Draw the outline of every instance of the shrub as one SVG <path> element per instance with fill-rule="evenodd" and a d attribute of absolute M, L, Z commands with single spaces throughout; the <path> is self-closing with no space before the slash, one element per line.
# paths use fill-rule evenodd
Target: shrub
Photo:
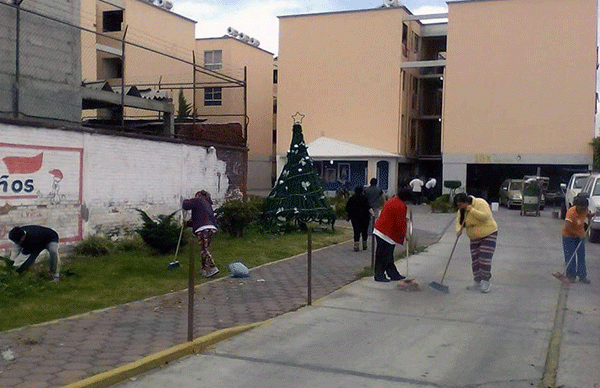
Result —
<path fill-rule="evenodd" d="M 333 207 L 336 219 L 340 219 L 347 220 L 346 205 L 347 201 L 350 195 L 347 189 L 341 188 L 336 191 L 335 197 L 329 199 L 331 204 Z"/>
<path fill-rule="evenodd" d="M 435 201 L 431 203 L 431 211 L 435 213 L 445 213 L 452 212 L 454 209 L 453 203 L 451 202 L 449 194 L 445 194 L 435 199 Z"/>
<path fill-rule="evenodd" d="M 77 245 L 73 249 L 73 253 L 80 256 L 85 256 L 96 257 L 103 256 L 109 254 L 113 247 L 112 242 L 108 238 L 97 235 L 92 235 L 82 241 Z"/>
<path fill-rule="evenodd" d="M 245 201 L 238 199 L 232 199 L 225 202 L 216 210 L 219 227 L 223 231 L 233 237 L 242 237 L 246 227 L 258 219 L 263 200 L 259 197 L 251 196 Z"/>
<path fill-rule="evenodd" d="M 116 251 L 121 252 L 143 251 L 147 248 L 144 241 L 139 234 L 132 234 L 117 240 L 114 244 Z M 184 242 L 182 240 L 182 245 Z"/>
<path fill-rule="evenodd" d="M 181 226 L 178 222 L 174 221 L 173 218 L 177 211 L 167 215 L 158 215 L 156 219 L 152 219 L 147 213 L 140 209 L 135 209 L 140 213 L 143 223 L 142 227 L 137 229 L 136 231 L 148 246 L 160 254 L 165 254 L 174 251 L 178 243 Z"/>
<path fill-rule="evenodd" d="M 4 305 L 13 299 L 26 294 L 37 292 L 46 288 L 48 283 L 46 280 L 38 276 L 25 276 L 17 274 L 12 266 L 13 262 L 8 259 L 9 258 L 0 257 L 0 305 Z"/>

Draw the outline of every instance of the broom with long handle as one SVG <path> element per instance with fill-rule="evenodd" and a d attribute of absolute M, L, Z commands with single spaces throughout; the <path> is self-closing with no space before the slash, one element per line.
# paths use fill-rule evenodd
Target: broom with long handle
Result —
<path fill-rule="evenodd" d="M 579 248 L 583 242 L 586 236 L 588 236 L 589 230 L 590 228 L 588 227 L 585 232 L 585 234 L 580 240 L 567 263 L 566 262 L 565 268 L 562 272 L 556 271 L 552 273 L 553 276 L 562 282 L 566 284 L 570 283 L 569 279 L 566 276 L 566 271 L 569 266 L 576 256 L 577 252 Z"/>
<path fill-rule="evenodd" d="M 446 293 L 449 293 L 449 287 L 443 284 L 443 282 L 451 260 L 459 239 L 465 226 L 464 221 L 461 225 L 460 233 L 458 233 L 451 252 L 446 264 L 444 272 L 440 282 L 431 281 L 428 286 L 434 290 Z"/>

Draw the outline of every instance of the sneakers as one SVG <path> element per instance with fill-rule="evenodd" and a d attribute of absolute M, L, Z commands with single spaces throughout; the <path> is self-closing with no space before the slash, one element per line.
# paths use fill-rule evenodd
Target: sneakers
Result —
<path fill-rule="evenodd" d="M 586 284 L 590 284 L 592 282 L 589 279 L 585 278 L 581 279 L 580 277 L 579 282 Z"/>
<path fill-rule="evenodd" d="M 211 267 L 211 268 L 207 270 L 203 270 L 202 273 L 203 276 L 208 278 L 213 276 L 220 272 L 220 270 L 216 267 Z"/>
<path fill-rule="evenodd" d="M 405 279 L 406 277 L 400 274 L 399 275 L 398 277 L 391 277 L 390 280 L 395 281 L 399 281 Z"/>
<path fill-rule="evenodd" d="M 489 281 L 482 280 L 480 285 L 480 289 L 481 293 L 487 293 L 491 290 L 490 289 L 491 286 Z"/>
<path fill-rule="evenodd" d="M 359 242 L 354 242 L 354 252 L 358 252 L 359 250 Z"/>
<path fill-rule="evenodd" d="M 362 246 L 363 250 L 367 250 L 368 249 L 368 245 L 367 241 L 363 240 L 363 242 Z"/>
<path fill-rule="evenodd" d="M 481 283 L 477 281 L 474 281 L 472 285 L 467 286 L 466 289 L 472 291 L 481 291 Z"/>

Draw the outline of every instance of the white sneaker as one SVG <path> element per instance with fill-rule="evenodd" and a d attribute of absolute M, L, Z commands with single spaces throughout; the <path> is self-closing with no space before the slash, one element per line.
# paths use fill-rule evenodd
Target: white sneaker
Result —
<path fill-rule="evenodd" d="M 481 283 L 480 287 L 481 289 L 481 293 L 487 293 L 491 290 L 490 289 L 491 286 L 489 281 L 482 280 Z"/>
<path fill-rule="evenodd" d="M 481 283 L 477 281 L 474 281 L 472 285 L 466 287 L 467 290 L 474 291 L 480 291 L 481 289 Z"/>

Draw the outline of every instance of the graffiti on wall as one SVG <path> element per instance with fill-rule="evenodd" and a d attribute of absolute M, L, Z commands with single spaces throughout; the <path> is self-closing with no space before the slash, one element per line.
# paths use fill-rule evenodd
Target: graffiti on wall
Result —
<path fill-rule="evenodd" d="M 40 224 L 52 227 L 58 231 L 62 241 L 73 241 L 81 238 L 82 230 L 82 222 L 80 212 L 82 201 L 82 180 L 83 152 L 82 148 L 44 146 L 0 143 L 0 216 L 0 230 L 12 225 Z"/>

